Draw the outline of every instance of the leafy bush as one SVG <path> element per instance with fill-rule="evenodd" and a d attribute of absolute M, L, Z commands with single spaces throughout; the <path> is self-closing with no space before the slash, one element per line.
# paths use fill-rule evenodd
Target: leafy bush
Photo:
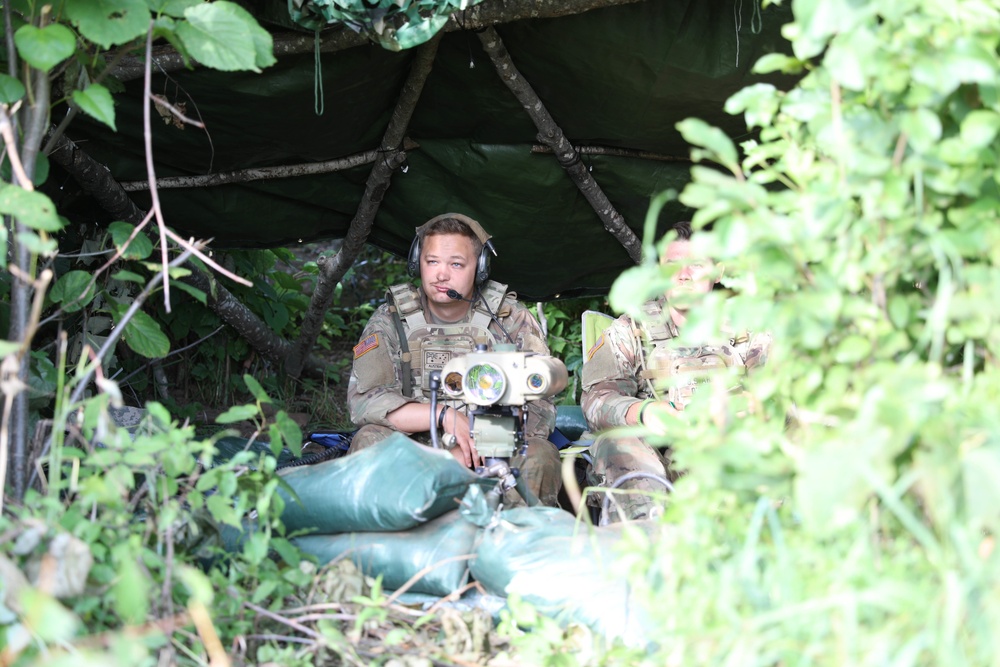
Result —
<path fill-rule="evenodd" d="M 727 102 L 729 112 L 742 113 L 757 136 L 736 147 L 719 131 L 694 118 L 678 124 L 699 163 L 679 200 L 697 210 L 693 223 L 714 228 L 694 237 L 697 252 L 724 262 L 733 296 L 711 293 L 683 334 L 702 341 L 725 322 L 774 333 L 775 345 L 768 365 L 748 381 L 744 398 L 707 388 L 680 422 L 670 421 L 655 429 L 685 471 L 667 515 L 671 537 L 630 550 L 626 560 L 660 621 L 662 658 L 672 664 L 992 664 L 1000 647 L 993 628 L 1000 618 L 1000 558 L 994 544 L 1000 513 L 995 481 L 1000 470 L 1000 425 L 995 408 L 1000 390 L 998 312 L 991 302 L 1000 280 L 1000 226 L 996 175 L 1000 102 L 998 95 L 1000 7 L 976 0 L 948 4 L 912 0 L 858 3 L 796 2 L 795 21 L 784 28 L 796 55 L 766 55 L 756 69 L 805 73 L 799 84 L 787 93 L 761 83 L 739 93 Z M 623 274 L 610 295 L 613 307 L 635 312 L 644 297 L 663 290 L 669 273 L 651 263 Z"/>

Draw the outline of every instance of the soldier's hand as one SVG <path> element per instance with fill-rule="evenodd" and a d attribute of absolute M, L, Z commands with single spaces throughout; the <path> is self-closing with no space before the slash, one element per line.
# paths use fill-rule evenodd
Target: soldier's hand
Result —
<path fill-rule="evenodd" d="M 468 416 L 453 408 L 448 410 L 443 422 L 445 433 L 452 434 L 456 439 L 456 444 L 449 452 L 461 463 L 470 468 L 483 464 L 470 434 Z"/>

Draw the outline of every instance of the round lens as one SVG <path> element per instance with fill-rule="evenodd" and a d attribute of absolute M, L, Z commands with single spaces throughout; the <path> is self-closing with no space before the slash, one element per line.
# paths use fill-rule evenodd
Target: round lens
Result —
<path fill-rule="evenodd" d="M 496 403 L 504 394 L 506 387 L 506 379 L 502 371 L 494 365 L 487 363 L 473 365 L 467 372 L 465 378 L 465 390 L 473 402 L 480 405 L 488 405 Z"/>

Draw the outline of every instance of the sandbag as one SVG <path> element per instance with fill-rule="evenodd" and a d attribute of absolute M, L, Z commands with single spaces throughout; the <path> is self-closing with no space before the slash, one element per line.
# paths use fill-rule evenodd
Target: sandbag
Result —
<path fill-rule="evenodd" d="M 285 484 L 277 491 L 286 504 L 281 517 L 287 530 L 326 534 L 379 531 L 403 531 L 423 523 L 457 507 L 459 499 L 478 478 L 473 472 L 460 464 L 447 451 L 434 449 L 418 444 L 399 432 L 383 441 L 354 454 L 315 465 L 278 471 Z"/>
<path fill-rule="evenodd" d="M 407 531 L 388 533 L 353 533 L 334 535 L 315 535 L 292 539 L 293 543 L 305 553 L 315 556 L 321 565 L 342 556 L 351 559 L 364 574 L 371 576 L 382 576 L 383 587 L 388 590 L 398 589 L 418 573 L 434 565 L 408 591 L 438 596 L 448 595 L 468 583 L 470 558 L 461 558 L 470 555 L 480 528 L 466 520 L 455 509 L 420 526 Z"/>
<path fill-rule="evenodd" d="M 486 528 L 471 566 L 472 575 L 490 594 L 506 596 L 514 594 L 531 603 L 541 612 L 563 622 L 576 621 L 611 639 L 621 638 L 627 645 L 645 647 L 651 646 L 646 614 L 632 598 L 624 572 L 614 572 L 615 548 L 624 529 L 636 529 L 651 522 L 633 522 L 627 527 L 620 524 L 599 528 L 580 523 L 565 511 L 547 507 L 529 507 L 500 512 L 500 520 Z"/>

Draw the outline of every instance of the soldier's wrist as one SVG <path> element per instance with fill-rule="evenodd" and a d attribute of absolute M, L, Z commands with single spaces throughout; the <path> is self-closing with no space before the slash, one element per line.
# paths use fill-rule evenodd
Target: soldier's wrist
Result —
<path fill-rule="evenodd" d="M 636 423 L 641 426 L 644 422 L 644 414 L 647 409 L 654 401 L 650 399 L 645 399 L 640 405 L 639 409 L 637 413 L 637 419 Z"/>
<path fill-rule="evenodd" d="M 444 431 L 444 421 L 448 406 L 444 405 L 440 410 L 437 417 L 436 424 L 439 431 Z"/>

